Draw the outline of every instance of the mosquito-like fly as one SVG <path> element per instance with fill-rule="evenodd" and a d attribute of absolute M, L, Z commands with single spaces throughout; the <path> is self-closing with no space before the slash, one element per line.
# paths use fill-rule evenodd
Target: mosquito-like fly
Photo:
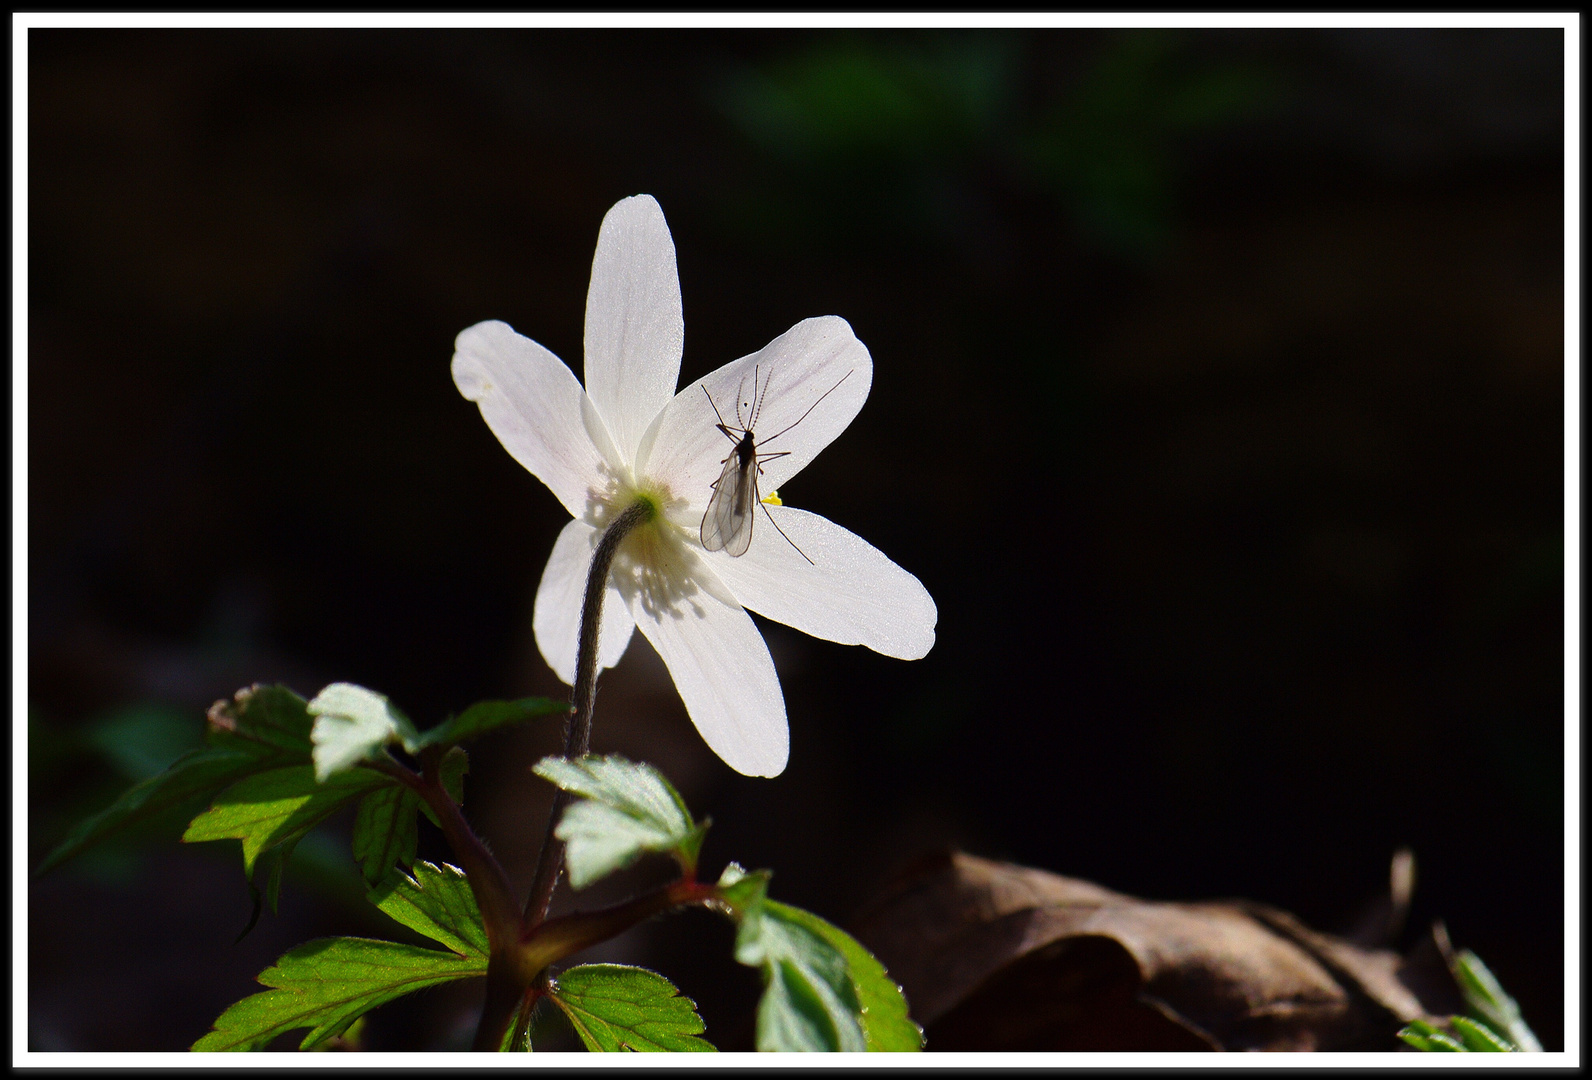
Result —
<path fill-rule="evenodd" d="M 785 456 L 790 452 L 759 453 L 754 430 L 773 375 L 759 387 L 759 369 L 754 366 L 754 392 L 745 417 L 739 390 L 736 401 L 736 418 L 739 426 L 728 425 L 709 393 L 703 388 L 718 420 L 716 427 L 735 447 L 724 461 L 721 475 L 712 485 L 713 493 L 700 527 L 701 544 L 708 551 L 724 550 L 730 556 L 740 556 L 748 550 L 751 540 L 756 507 L 761 503 L 758 484 L 763 462 Z M 798 425 L 853 372 L 849 372 L 791 424 L 762 442 L 766 446 Z M 798 553 L 811 564 L 812 560 L 786 535 L 765 507 L 765 515 Z"/>

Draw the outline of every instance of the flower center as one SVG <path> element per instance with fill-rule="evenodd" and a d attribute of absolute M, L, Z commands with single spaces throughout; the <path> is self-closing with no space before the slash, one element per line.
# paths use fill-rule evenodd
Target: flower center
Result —
<path fill-rule="evenodd" d="M 651 615 L 681 614 L 699 607 L 693 598 L 702 590 L 696 577 L 701 558 L 694 549 L 695 533 L 671 520 L 684 509 L 685 500 L 674 497 L 666 486 L 636 482 L 611 475 L 605 491 L 590 493 L 586 519 L 600 534 L 632 505 L 645 506 L 649 516 L 625 537 L 616 553 L 609 580 L 629 604 L 637 601 Z"/>

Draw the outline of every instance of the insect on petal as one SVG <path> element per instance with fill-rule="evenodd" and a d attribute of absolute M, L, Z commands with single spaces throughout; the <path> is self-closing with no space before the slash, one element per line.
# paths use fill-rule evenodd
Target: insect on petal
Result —
<path fill-rule="evenodd" d="M 723 422 L 734 426 L 736 402 L 750 402 L 754 370 L 767 385 L 757 416 L 758 453 L 784 452 L 787 456 L 765 461 L 758 483 L 764 491 L 783 486 L 849 425 L 868 397 L 873 369 L 869 353 L 842 318 L 826 316 L 802 321 L 758 352 L 721 367 L 683 390 L 668 404 L 644 440 L 636 468 L 690 501 L 693 511 L 701 513 L 712 495 L 729 444 L 716 426 L 718 420 L 708 396 L 724 411 Z M 829 396 L 802 417 L 827 392 Z"/>

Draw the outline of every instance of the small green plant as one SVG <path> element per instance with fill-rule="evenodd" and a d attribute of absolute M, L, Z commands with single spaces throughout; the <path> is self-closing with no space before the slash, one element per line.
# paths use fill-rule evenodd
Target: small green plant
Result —
<path fill-rule="evenodd" d="M 1450 956 L 1449 968 L 1464 997 L 1469 1015 L 1448 1017 L 1446 1030 L 1425 1021 L 1415 1021 L 1398 1032 L 1401 1039 L 1418 1050 L 1434 1052 L 1540 1052 L 1543 1048 L 1522 1017 L 1518 1006 L 1476 954 L 1467 949 Z"/>
<path fill-rule="evenodd" d="M 650 765 L 589 753 L 596 680 L 640 628 L 665 661 L 693 721 L 710 747 L 741 774 L 776 777 L 788 763 L 788 722 L 773 660 L 746 608 L 826 638 L 913 660 L 933 647 L 936 606 L 919 581 L 855 535 L 772 494 L 850 424 L 871 386 L 872 359 L 842 318 L 811 319 L 677 394 L 683 328 L 673 242 L 656 201 L 636 195 L 610 209 L 600 231 L 587 305 L 585 387 L 554 355 L 500 322 L 480 322 L 457 337 L 453 378 L 507 450 L 544 482 L 572 513 L 548 560 L 532 619 L 541 654 L 572 690 L 571 700 L 483 701 L 423 732 L 381 693 L 335 682 L 308 701 L 282 686 L 255 686 L 211 707 L 206 742 L 78 826 L 39 868 L 45 871 L 119 830 L 202 800 L 210 804 L 187 825 L 184 841 L 239 840 L 258 919 L 263 901 L 276 908 L 285 860 L 309 832 L 343 807 L 356 806 L 351 846 L 373 906 L 441 948 L 357 938 L 315 940 L 290 951 L 258 978 L 268 989 L 230 1006 L 193 1050 L 261 1050 L 286 1033 L 308 1028 L 300 1049 L 358 1044 L 350 1033 L 369 1010 L 437 983 L 484 977 L 487 991 L 473 1050 L 531 1050 L 532 1009 L 551 1000 L 591 1051 L 712 1051 L 694 1004 L 658 973 L 609 963 L 554 970 L 569 957 L 667 911 L 704 906 L 736 923 L 734 958 L 764 976 L 755 1032 L 758 1050 L 919 1051 L 923 1039 L 896 984 L 858 942 L 817 916 L 767 898 L 770 872 L 730 864 L 713 883 L 698 879 L 699 858 L 709 822 L 696 820 L 670 782 Z M 523 902 L 462 811 L 470 740 L 515 725 L 556 716 L 564 723 L 564 754 L 538 762 L 535 773 L 558 787 L 529 895 Z M 561 873 L 577 891 L 651 854 L 674 859 L 676 879 L 612 907 L 547 917 Z M 458 865 L 416 861 L 420 813 L 441 829 Z"/>
<path fill-rule="evenodd" d="M 210 709 L 205 748 L 191 752 L 78 827 L 41 865 L 48 870 L 105 838 L 182 801 L 209 799 L 182 836 L 185 841 L 239 840 L 246 874 L 266 883 L 255 895 L 275 908 L 284 860 L 311 829 L 344 806 L 357 806 L 351 845 L 377 909 L 440 947 L 349 937 L 314 940 L 291 950 L 258 977 L 267 989 L 231 1005 L 192 1049 L 200 1051 L 259 1051 L 286 1033 L 307 1028 L 298 1048 L 316 1050 L 343 1036 L 370 1010 L 426 986 L 485 977 L 491 986 L 477 1048 L 528 1051 L 531 1010 L 543 997 L 554 1003 L 591 1051 L 711 1051 L 693 1003 L 661 975 L 638 967 L 596 963 L 554 972 L 559 961 L 663 912 L 702 905 L 736 923 L 735 959 L 762 971 L 765 985 L 757 1016 L 757 1046 L 765 1050 L 919 1050 L 922 1038 L 899 991 L 879 963 L 847 934 L 817 916 L 767 898 L 769 871 L 746 872 L 732 862 L 713 883 L 697 880 L 698 858 L 709 823 L 695 819 L 671 784 L 653 767 L 610 755 L 543 759 L 534 770 L 572 798 L 557 824 L 572 887 L 579 890 L 652 854 L 670 856 L 680 871 L 674 881 L 618 905 L 551 918 L 527 917 L 512 900 L 502 868 L 465 821 L 462 806 L 469 740 L 510 726 L 567 714 L 568 704 L 538 698 L 480 703 L 422 734 L 380 694 L 349 684 L 333 684 L 309 702 L 283 686 L 253 686 Z M 439 825 L 463 867 L 416 860 L 419 814 Z"/>

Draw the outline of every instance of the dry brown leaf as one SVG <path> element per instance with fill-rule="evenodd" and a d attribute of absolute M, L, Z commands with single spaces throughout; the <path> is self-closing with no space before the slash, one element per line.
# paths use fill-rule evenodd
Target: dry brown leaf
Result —
<path fill-rule="evenodd" d="M 902 985 L 933 1050 L 1391 1050 L 1399 1048 L 1395 1032 L 1408 1021 L 1456 1011 L 1452 982 L 1432 974 L 1437 951 L 1419 948 L 1408 959 L 1386 949 L 1368 949 L 1312 930 L 1285 912 L 1246 901 L 1175 903 L 1143 901 L 1081 880 L 951 852 L 917 864 L 856 922 L 856 934 Z"/>

